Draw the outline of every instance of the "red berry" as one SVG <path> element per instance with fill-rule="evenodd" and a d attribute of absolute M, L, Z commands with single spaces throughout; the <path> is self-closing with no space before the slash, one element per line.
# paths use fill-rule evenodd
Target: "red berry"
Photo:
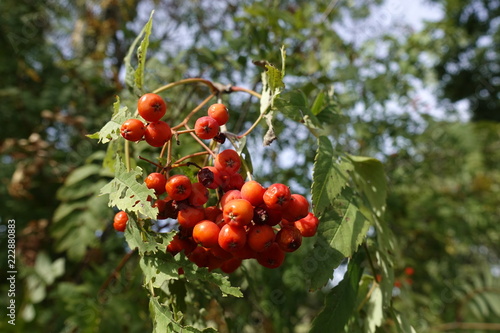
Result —
<path fill-rule="evenodd" d="M 146 126 L 146 130 L 144 136 L 145 139 L 148 144 L 154 147 L 160 147 L 170 140 L 172 136 L 171 128 L 168 124 L 162 121 L 158 121 L 150 123 Z"/>
<path fill-rule="evenodd" d="M 316 234 L 319 223 L 319 221 L 317 217 L 312 213 L 307 213 L 309 214 L 305 217 L 294 222 L 294 226 L 298 229 L 303 237 L 311 237 L 315 235 Z"/>
<path fill-rule="evenodd" d="M 189 201 L 190 205 L 195 206 L 201 206 L 205 204 L 208 200 L 209 198 L 209 193 L 206 187 L 202 184 L 198 182 L 192 184 L 192 188 L 191 193 L 189 197 Z"/>
<path fill-rule="evenodd" d="M 126 226 L 128 219 L 128 215 L 123 211 L 119 211 L 121 212 L 116 213 L 114 217 L 113 226 L 116 231 L 124 232 L 126 228 Z"/>
<path fill-rule="evenodd" d="M 167 247 L 167 251 L 173 255 L 174 256 L 178 253 L 184 250 L 185 254 L 188 255 L 197 247 L 197 244 L 190 239 L 181 237 L 180 234 L 176 234 Z"/>
<path fill-rule="evenodd" d="M 283 218 L 287 219 L 288 221 L 293 222 L 298 220 L 307 216 L 309 212 L 309 203 L 305 197 L 299 194 L 292 194 L 290 201 L 286 208 L 283 212 Z"/>
<path fill-rule="evenodd" d="M 213 221 L 203 220 L 195 225 L 193 231 L 193 239 L 199 244 L 204 247 L 209 248 L 214 247 L 218 244 L 218 240 L 220 229 Z"/>
<path fill-rule="evenodd" d="M 226 224 L 221 228 L 218 239 L 218 242 L 221 248 L 229 252 L 233 252 L 237 251 L 241 249 L 245 246 L 246 242 L 246 233 L 244 228 L 239 226 Z"/>
<path fill-rule="evenodd" d="M 409 276 L 413 275 L 414 273 L 414 268 L 412 267 L 406 267 L 404 270 L 405 274 Z"/>
<path fill-rule="evenodd" d="M 257 260 L 262 266 L 273 269 L 281 266 L 284 261 L 285 257 L 285 252 L 281 249 L 277 243 L 272 243 L 267 249 L 257 254 Z"/>
<path fill-rule="evenodd" d="M 227 191 L 232 190 L 234 189 L 239 190 L 241 189 L 245 182 L 242 175 L 238 173 L 232 173 L 234 174 L 230 174 L 227 180 L 228 181 L 223 184 L 223 191 Z"/>
<path fill-rule="evenodd" d="M 138 119 L 127 119 L 122 125 L 120 129 L 121 134 L 126 140 L 133 141 L 138 141 L 142 139 L 145 133 L 146 129 L 146 127 L 142 121 Z"/>
<path fill-rule="evenodd" d="M 215 119 L 211 117 L 207 116 L 203 116 L 198 119 L 195 123 L 195 133 L 199 138 L 204 139 L 211 139 L 215 137 L 219 132 L 220 128 L 219 129 L 219 125 Z"/>
<path fill-rule="evenodd" d="M 209 258 L 210 254 L 208 250 L 208 249 L 205 248 L 200 246 L 198 246 L 188 255 L 188 259 L 199 267 L 208 267 L 209 265 Z"/>
<path fill-rule="evenodd" d="M 253 225 L 247 232 L 247 242 L 249 246 L 253 251 L 257 252 L 261 252 L 268 248 L 274 242 L 275 236 L 274 230 L 271 226 L 267 225 Z"/>
<path fill-rule="evenodd" d="M 245 183 L 244 184 L 241 188 L 241 194 L 242 198 L 248 200 L 252 205 L 257 206 L 263 203 L 263 196 L 266 190 L 259 182 L 253 180 Z"/>
<path fill-rule="evenodd" d="M 222 264 L 220 268 L 224 273 L 229 274 L 233 273 L 236 269 L 240 267 L 242 263 L 242 259 L 237 258 L 234 258 L 227 260 Z"/>
<path fill-rule="evenodd" d="M 188 229 L 193 228 L 198 222 L 202 221 L 205 217 L 205 213 L 203 208 L 187 207 L 186 208 L 179 210 L 177 217 L 178 222 L 181 227 Z"/>
<path fill-rule="evenodd" d="M 165 115 L 167 108 L 166 104 L 162 97 L 156 94 L 152 93 L 147 93 L 142 96 L 138 101 L 138 105 L 137 106 L 139 114 L 148 122 L 154 122 L 158 121 Z"/>
<path fill-rule="evenodd" d="M 240 157 L 236 151 L 232 149 L 226 149 L 217 155 L 215 160 L 214 165 L 218 170 L 227 172 L 230 174 L 234 174 L 240 169 L 241 163 Z"/>
<path fill-rule="evenodd" d="M 241 199 L 235 199 L 226 203 L 223 207 L 223 212 L 224 220 L 229 224 L 237 225 L 242 226 L 249 224 L 253 218 L 253 206 L 247 200 Z"/>
<path fill-rule="evenodd" d="M 286 185 L 277 183 L 272 185 L 268 187 L 263 196 L 264 202 L 268 208 L 276 210 L 282 210 L 287 207 L 291 199 L 291 194 L 290 190 Z"/>
<path fill-rule="evenodd" d="M 203 168 L 198 172 L 197 177 L 199 182 L 201 183 L 206 187 L 210 189 L 215 189 L 219 187 L 222 183 L 220 172 L 219 170 L 218 170 L 214 167 L 209 166 Z"/>
<path fill-rule="evenodd" d="M 208 116 L 209 116 L 216 120 L 219 125 L 221 126 L 227 123 L 227 122 L 229 118 L 229 113 L 227 107 L 223 104 L 218 103 L 210 106 L 208 110 Z"/>
<path fill-rule="evenodd" d="M 158 196 L 164 193 L 165 193 L 166 178 L 163 174 L 154 172 L 148 175 L 145 180 L 146 186 L 150 189 L 154 189 L 156 195 Z"/>
<path fill-rule="evenodd" d="M 241 192 L 238 190 L 230 190 L 226 192 L 223 195 L 220 200 L 221 207 L 224 207 L 229 201 L 237 199 L 241 199 Z"/>
<path fill-rule="evenodd" d="M 166 183 L 165 188 L 168 194 L 173 200 L 180 201 L 186 199 L 190 196 L 192 189 L 192 185 L 190 180 L 187 176 L 183 175 L 174 175 L 168 179 Z"/>
<path fill-rule="evenodd" d="M 289 252 L 293 252 L 297 250 L 301 246 L 302 242 L 302 236 L 299 230 L 292 226 L 284 226 L 276 235 L 275 241 L 283 251 Z"/>
<path fill-rule="evenodd" d="M 210 206 L 205 208 L 205 213 L 206 219 L 212 221 L 216 222 L 217 217 L 221 214 L 222 214 L 222 210 L 216 206 Z"/>

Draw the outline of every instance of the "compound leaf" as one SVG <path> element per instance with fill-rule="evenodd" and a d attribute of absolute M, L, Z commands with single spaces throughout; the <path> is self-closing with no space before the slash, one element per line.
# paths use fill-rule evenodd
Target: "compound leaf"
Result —
<path fill-rule="evenodd" d="M 108 205 L 111 207 L 115 206 L 120 210 L 141 214 L 146 218 L 150 218 L 155 219 L 158 213 L 158 209 L 152 206 L 148 200 L 147 200 L 149 196 L 154 197 L 154 190 L 148 189 L 144 182 L 138 182 L 137 180 L 142 178 L 142 170 L 139 166 L 128 172 L 120 158 L 118 156 L 115 163 L 115 178 L 103 187 L 100 192 L 102 196 L 104 194 L 109 194 L 109 201 Z"/>

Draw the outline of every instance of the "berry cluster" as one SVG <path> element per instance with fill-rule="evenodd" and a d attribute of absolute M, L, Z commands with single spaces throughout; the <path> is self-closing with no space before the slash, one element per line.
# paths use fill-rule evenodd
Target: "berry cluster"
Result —
<path fill-rule="evenodd" d="M 120 131 L 122 136 L 127 140 L 136 142 L 143 139 L 150 145 L 154 147 L 161 147 L 172 138 L 172 132 L 170 126 L 165 122 L 160 120 L 165 114 L 167 109 L 167 105 L 161 96 L 153 93 L 147 93 L 139 99 L 137 107 L 139 115 L 145 120 L 147 121 L 147 124 L 138 119 L 133 118 L 126 121 L 122 124 Z"/>
<path fill-rule="evenodd" d="M 166 182 L 167 201 L 172 200 L 176 209 L 174 213 L 179 225 L 179 231 L 166 249 L 173 255 L 182 251 L 192 262 L 201 267 L 207 267 L 211 270 L 218 268 L 227 273 L 234 271 L 244 259 L 255 259 L 262 265 L 269 268 L 277 268 L 283 263 L 286 252 L 293 252 L 301 246 L 302 238 L 315 235 L 319 221 L 309 210 L 309 204 L 306 198 L 298 194 L 292 194 L 285 184 L 274 184 L 266 188 L 253 179 L 245 182 L 238 172 L 241 164 L 240 158 L 235 150 L 227 149 L 218 153 L 213 166 L 204 167 L 198 173 L 198 182 L 191 183 L 186 176 L 176 175 L 169 178 Z M 209 199 L 209 189 L 217 190 L 221 196 L 216 205 L 202 207 Z M 165 207 L 172 206 L 165 202 Z M 172 212 L 171 208 L 165 210 Z"/>
<path fill-rule="evenodd" d="M 226 149 L 217 153 L 209 151 L 213 159 L 213 165 L 200 167 L 195 180 L 183 174 L 171 175 L 172 165 L 163 167 L 157 172 L 150 173 L 145 180 L 146 187 L 155 191 L 155 198 L 151 199 L 153 205 L 159 209 L 158 220 L 170 218 L 178 221 L 178 231 L 167 247 L 167 251 L 174 256 L 183 251 L 188 259 L 200 267 L 206 267 L 210 270 L 219 268 L 226 273 L 230 273 L 237 269 L 245 259 L 255 259 L 264 267 L 277 268 L 284 262 L 286 252 L 294 252 L 301 246 L 303 237 L 311 237 L 315 235 L 319 221 L 309 210 L 309 203 L 304 196 L 291 193 L 289 187 L 280 183 L 273 184 L 266 188 L 254 180 L 246 181 L 240 172 L 242 162 L 238 153 L 232 149 Z M 130 119 L 123 124 L 121 132 L 126 140 L 137 141 L 144 139 L 152 146 L 157 147 L 166 144 L 174 134 L 177 137 L 181 132 L 175 132 L 179 126 L 171 128 L 159 119 L 165 114 L 166 106 L 162 98 L 154 94 L 146 94 L 139 99 L 138 112 L 149 123 L 145 125 L 139 119 Z M 192 131 L 185 123 L 181 123 L 191 134 L 202 140 L 212 140 L 213 144 L 221 149 L 217 144 L 223 142 L 225 135 L 219 128 L 229 120 L 229 112 L 225 105 L 219 103 L 209 106 L 206 116 L 198 117 Z M 213 199 L 209 205 L 210 193 L 215 194 Z"/>

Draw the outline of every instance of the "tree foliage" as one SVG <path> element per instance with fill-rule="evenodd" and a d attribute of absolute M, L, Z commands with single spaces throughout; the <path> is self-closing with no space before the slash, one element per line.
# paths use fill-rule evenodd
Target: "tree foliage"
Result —
<path fill-rule="evenodd" d="M 9 125 L 1 131 L 0 206 L 2 228 L 8 219 L 16 219 L 17 243 L 16 327 L 0 322 L 1 332 L 116 331 L 143 331 L 304 332 L 336 324 L 336 331 L 393 332 L 483 331 L 499 323 L 498 228 L 498 159 L 499 127 L 493 123 L 463 123 L 435 118 L 418 100 L 417 82 L 427 86 L 437 78 L 439 105 L 455 115 L 456 101 L 467 100 L 474 120 L 497 120 L 498 94 L 496 1 L 434 1 L 444 8 L 444 19 L 427 23 L 423 30 L 410 34 L 399 28 L 382 36 L 356 40 L 345 38 L 350 21 L 360 26 L 380 22 L 369 15 L 381 1 L 341 2 L 253 1 L 223 2 L 177 1 L 87 2 L 15 2 L 8 0 L 1 3 L 0 53 L 2 113 Z M 250 265 L 231 277 L 193 267 L 185 259 L 169 257 L 164 248 L 172 236 L 150 225 L 129 227 L 123 236 L 112 230 L 113 209 L 101 191 L 115 195 L 112 206 L 134 204 L 122 193 L 148 197 L 141 178 L 150 165 L 143 161 L 132 161 L 128 174 L 119 163 L 130 153 L 154 160 L 156 154 L 140 142 L 127 153 L 116 129 L 123 119 L 133 117 L 137 95 L 191 76 L 209 79 L 224 93 L 236 84 L 264 93 L 265 100 L 230 92 L 220 95 L 238 115 L 227 125 L 239 134 L 264 112 L 267 118 L 239 147 L 239 153 L 262 156 L 245 162 L 262 183 L 288 182 L 294 191 L 309 195 L 322 222 L 318 236 L 310 240 L 275 272 Z M 180 119 L 208 95 L 205 85 L 185 85 L 172 88 L 165 96 L 169 103 L 169 120 Z M 194 153 L 197 144 L 187 141 L 182 144 L 182 154 Z M 332 277 L 348 269 L 341 283 L 332 288 Z M 267 149 L 260 146 L 266 133 L 275 139 Z M 135 206 L 137 213 L 155 215 L 147 208 Z M 186 278 L 178 279 L 177 268 L 183 266 Z M 3 281 L 0 290 L 5 296 L 9 286 Z M 5 227 L 0 229 L 0 238 L 6 239 Z M 154 21 L 148 21 L 154 6 Z"/>

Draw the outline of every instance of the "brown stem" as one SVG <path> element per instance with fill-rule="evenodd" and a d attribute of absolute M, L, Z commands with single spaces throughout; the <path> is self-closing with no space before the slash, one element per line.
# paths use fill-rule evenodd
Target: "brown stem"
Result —
<path fill-rule="evenodd" d="M 202 152 L 194 153 L 183 157 L 173 163 L 176 164 L 177 164 L 185 160 L 196 156 L 207 155 L 210 153 L 206 151 L 204 151 Z"/>
<path fill-rule="evenodd" d="M 260 99 L 261 99 L 262 95 L 250 89 L 244 88 L 242 87 L 232 86 L 230 89 L 231 92 L 245 92 L 250 94 Z"/>
<path fill-rule="evenodd" d="M 197 112 L 214 97 L 218 94 L 217 93 L 213 93 L 203 101 L 194 109 L 189 113 L 181 123 L 173 127 L 172 130 L 174 131 L 186 125 L 190 118 Z"/>
<path fill-rule="evenodd" d="M 99 296 L 106 289 L 113 280 L 117 278 L 118 275 L 121 270 L 130 259 L 136 251 L 136 249 L 134 249 L 125 254 L 124 256 L 116 267 L 106 280 L 101 286 L 98 292 Z"/>
<path fill-rule="evenodd" d="M 205 149 L 208 153 L 212 155 L 215 160 L 215 158 L 216 156 L 214 152 L 200 139 L 192 132 L 189 132 L 190 135 Z M 188 129 L 190 129 L 187 125 L 183 125 Z"/>
<path fill-rule="evenodd" d="M 157 168 L 158 169 L 162 169 L 163 167 L 161 165 L 150 160 L 141 156 L 139 156 L 139 159 L 143 160 L 151 164 L 156 166 Z"/>
<path fill-rule="evenodd" d="M 205 79 L 199 78 L 187 78 L 189 79 L 185 79 L 170 83 L 154 90 L 155 91 L 152 92 L 157 94 L 161 92 L 169 89 L 176 86 L 185 84 L 194 83 L 201 83 L 206 85 L 210 88 L 213 93 L 217 94 L 219 93 L 219 89 L 210 81 Z"/>

